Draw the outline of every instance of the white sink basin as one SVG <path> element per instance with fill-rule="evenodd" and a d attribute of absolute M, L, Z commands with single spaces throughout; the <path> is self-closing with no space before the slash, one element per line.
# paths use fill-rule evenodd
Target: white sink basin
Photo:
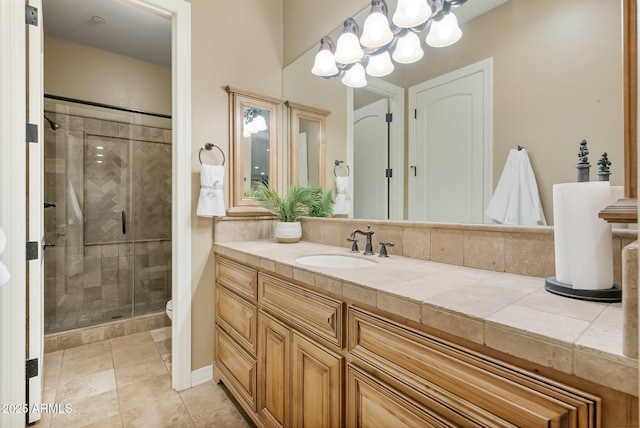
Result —
<path fill-rule="evenodd" d="M 306 256 L 297 258 L 295 261 L 303 265 L 316 267 L 331 268 L 360 268 L 372 266 L 377 264 L 375 261 L 359 258 L 341 255 L 314 255 L 312 256 Z"/>

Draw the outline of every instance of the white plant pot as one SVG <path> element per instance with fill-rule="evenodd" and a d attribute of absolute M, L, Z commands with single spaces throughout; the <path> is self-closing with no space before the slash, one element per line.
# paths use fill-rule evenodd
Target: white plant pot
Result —
<path fill-rule="evenodd" d="M 301 226 L 300 222 L 277 222 L 275 229 L 275 236 L 278 241 L 282 243 L 294 243 L 299 242 L 302 235 Z"/>

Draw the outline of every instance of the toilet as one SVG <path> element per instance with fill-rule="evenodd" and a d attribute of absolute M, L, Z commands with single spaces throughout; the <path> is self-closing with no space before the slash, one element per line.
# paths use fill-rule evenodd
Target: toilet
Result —
<path fill-rule="evenodd" d="M 166 305 L 166 313 L 170 320 L 172 320 L 173 308 L 173 304 L 172 300 L 169 300 Z"/>

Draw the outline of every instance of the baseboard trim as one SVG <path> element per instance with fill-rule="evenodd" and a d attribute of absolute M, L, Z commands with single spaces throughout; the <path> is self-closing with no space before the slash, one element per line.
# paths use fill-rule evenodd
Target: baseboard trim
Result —
<path fill-rule="evenodd" d="M 209 365 L 192 371 L 191 376 L 191 386 L 193 387 L 200 384 L 213 380 L 213 365 Z"/>

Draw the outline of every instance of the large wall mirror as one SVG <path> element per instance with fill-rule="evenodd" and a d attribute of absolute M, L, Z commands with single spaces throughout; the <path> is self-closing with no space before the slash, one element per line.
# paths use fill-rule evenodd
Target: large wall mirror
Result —
<path fill-rule="evenodd" d="M 625 100 L 634 99 L 624 82 L 625 49 L 635 36 L 624 38 L 623 28 L 629 21 L 622 18 L 636 15 L 623 12 L 633 1 L 567 0 L 552 2 L 539 2 L 528 0 L 469 0 L 455 10 L 463 33 L 461 41 L 445 48 L 431 48 L 424 44 L 425 33 L 420 35 L 424 56 L 417 64 L 396 64 L 394 71 L 382 80 L 404 90 L 408 100 L 411 88 L 488 59 L 493 63 L 492 113 L 490 147 L 485 166 L 491 189 L 498 183 L 510 151 L 518 146 L 526 147 L 534 170 L 545 215 L 549 224 L 553 224 L 552 184 L 575 181 L 577 157 L 580 140 L 587 139 L 590 148 L 591 180 L 597 180 L 597 162 L 603 152 L 607 152 L 612 163 L 612 186 L 625 186 L 625 164 L 636 159 L 625 152 L 627 143 L 635 144 L 624 124 L 635 126 L 635 118 L 625 118 Z M 343 85 L 340 78 L 323 79 L 310 73 L 318 46 L 314 46 L 283 70 L 283 97 L 297 103 L 313 105 L 333 112 L 326 120 L 326 161 L 330 168 L 334 159 L 345 159 L 352 169 L 353 176 L 359 168 L 358 150 L 354 150 L 355 111 L 380 98 L 370 98 L 366 87 L 354 90 Z M 390 193 L 391 207 L 403 205 L 403 215 L 391 218 L 414 220 L 410 217 L 412 200 L 408 190 L 414 171 L 414 159 L 410 159 L 411 147 L 410 123 L 414 118 L 414 107 L 409 100 L 407 111 L 401 118 L 394 115 L 390 133 L 397 127 L 403 127 L 407 138 L 389 145 L 393 175 L 387 188 L 379 191 Z M 337 40 L 346 16 L 336 16 L 333 40 Z M 373 197 L 372 193 L 356 192 L 351 188 L 351 200 Z M 448 181 L 432 177 L 432 181 L 447 194 Z M 355 17 L 361 25 L 369 12 L 368 7 Z M 407 149 L 400 161 L 392 156 L 401 151 L 395 144 Z M 387 0 L 390 13 L 396 9 L 396 0 Z M 492 192 L 483 189 L 485 208 Z M 400 162 L 405 170 L 399 175 L 393 162 Z"/>
<path fill-rule="evenodd" d="M 288 153 L 289 159 L 289 184 L 302 186 L 311 185 L 325 186 L 325 119 L 331 112 L 300 104 L 287 101 L 289 130 L 289 149 Z"/>
<path fill-rule="evenodd" d="M 270 185 L 279 191 L 278 182 L 280 173 L 278 161 L 278 156 L 281 137 L 281 120 L 280 115 L 282 100 L 241 90 L 227 86 L 229 97 L 231 139 L 230 186 L 230 206 L 227 214 L 234 215 L 263 214 L 266 212 L 255 198 L 257 187 L 261 184 Z"/>

